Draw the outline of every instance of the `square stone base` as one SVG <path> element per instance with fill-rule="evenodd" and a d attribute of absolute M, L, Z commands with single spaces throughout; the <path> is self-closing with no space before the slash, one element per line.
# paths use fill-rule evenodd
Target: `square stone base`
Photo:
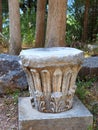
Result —
<path fill-rule="evenodd" d="M 89 127 L 92 126 L 93 122 L 93 117 L 91 113 L 88 110 L 81 102 L 76 96 L 74 99 L 73 108 L 65 112 L 57 113 L 58 114 L 44 113 L 39 112 L 31 107 L 30 97 L 22 97 L 24 98 L 19 98 L 19 107 L 18 105 L 19 113 L 19 130 L 89 130 Z"/>

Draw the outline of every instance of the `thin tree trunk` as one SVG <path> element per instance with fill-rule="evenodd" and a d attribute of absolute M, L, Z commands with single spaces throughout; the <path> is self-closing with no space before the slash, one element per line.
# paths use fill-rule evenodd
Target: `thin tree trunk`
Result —
<path fill-rule="evenodd" d="M 21 49 L 21 38 L 20 23 L 20 15 L 19 8 L 19 4 L 18 0 L 8 0 L 9 6 L 9 13 L 10 25 L 9 29 L 10 27 L 10 41 L 9 50 L 9 54 L 16 55 L 18 55 L 20 53 Z"/>
<path fill-rule="evenodd" d="M 65 46 L 65 37 L 66 21 L 66 9 L 67 5 L 65 4 L 67 4 L 67 0 L 49 0 L 49 7 L 48 14 L 47 27 L 46 36 L 46 40 L 45 47 L 52 47 L 61 46 Z"/>
<path fill-rule="evenodd" d="M 98 17 L 98 0 L 96 0 L 95 2 L 94 0 L 92 7 L 91 19 L 91 23 L 92 27 L 91 25 L 91 31 L 90 35 L 91 41 L 95 41 L 97 37 L 98 31 L 98 23 L 97 25 L 98 21 L 97 23 Z"/>
<path fill-rule="evenodd" d="M 84 19 L 84 24 L 82 37 L 82 41 L 85 42 L 86 42 L 88 35 L 88 15 L 90 2 L 89 0 L 86 0 L 85 6 Z"/>
<path fill-rule="evenodd" d="M 35 47 L 43 47 L 45 43 L 45 14 L 46 4 L 47 0 L 37 0 L 37 10 L 36 23 L 36 28 L 35 41 Z"/>
<path fill-rule="evenodd" d="M 2 0 L 0 0 L 0 31 L 2 34 Z"/>

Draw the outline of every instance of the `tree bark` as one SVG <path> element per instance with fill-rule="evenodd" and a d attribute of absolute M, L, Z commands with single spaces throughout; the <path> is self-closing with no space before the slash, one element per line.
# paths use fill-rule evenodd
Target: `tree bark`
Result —
<path fill-rule="evenodd" d="M 9 8 L 9 15 L 10 23 L 9 27 L 10 31 L 10 39 L 9 50 L 9 54 L 16 55 L 18 55 L 20 53 L 21 49 L 21 37 L 20 22 L 20 15 L 19 8 L 19 4 L 18 0 L 8 0 Z"/>
<path fill-rule="evenodd" d="M 88 35 L 88 17 L 89 13 L 88 15 L 90 2 L 89 0 L 86 0 L 85 5 L 84 19 L 84 24 L 82 37 L 82 41 L 85 42 L 86 42 Z"/>
<path fill-rule="evenodd" d="M 67 4 L 68 0 L 65 0 L 65 46 L 66 44 L 66 24 L 67 20 L 66 22 L 67 14 Z"/>
<path fill-rule="evenodd" d="M 45 43 L 45 16 L 46 4 L 47 0 L 37 0 L 37 10 L 36 23 L 36 28 L 35 41 L 35 47 L 43 47 Z"/>
<path fill-rule="evenodd" d="M 2 0 L 0 0 L 0 31 L 2 34 Z"/>
<path fill-rule="evenodd" d="M 66 22 L 66 14 L 67 0 L 49 0 L 49 5 L 48 16 L 47 25 L 46 36 L 46 40 L 45 47 L 54 47 L 61 46 L 65 46 L 65 38 Z"/>

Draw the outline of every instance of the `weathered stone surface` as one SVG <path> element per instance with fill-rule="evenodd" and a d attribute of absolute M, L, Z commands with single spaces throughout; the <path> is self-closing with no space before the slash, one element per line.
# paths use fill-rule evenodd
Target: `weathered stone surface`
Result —
<path fill-rule="evenodd" d="M 82 62 L 83 58 L 83 52 L 77 49 L 72 48 L 60 47 L 55 47 L 53 48 L 44 48 L 23 50 L 20 54 L 20 58 L 21 56 L 23 66 L 27 74 L 28 84 L 29 82 L 30 89 L 29 89 L 31 94 L 30 95 L 34 97 L 34 99 L 33 106 L 35 103 L 35 108 L 40 111 L 42 112 L 53 113 L 57 113 L 68 110 L 72 107 L 73 99 L 74 94 L 76 89 L 75 81 L 79 70 L 81 67 Z"/>
<path fill-rule="evenodd" d="M 76 96 L 74 99 L 73 108 L 68 111 L 55 114 L 47 113 L 43 113 L 39 112 L 33 108 L 32 108 L 30 100 L 30 97 L 27 97 L 23 98 L 19 98 L 19 102 L 18 106 L 19 112 L 19 130 L 88 130 L 89 126 L 92 126 L 93 122 L 93 117 L 91 113 L 88 110 L 80 101 Z"/>
<path fill-rule="evenodd" d="M 27 82 L 25 73 L 22 68 L 19 62 L 20 60 L 18 56 L 13 56 L 4 54 L 0 54 L 0 94 L 11 92 L 12 92 L 17 89 L 23 90 L 27 89 L 28 84 Z"/>
<path fill-rule="evenodd" d="M 32 49 L 22 50 L 20 54 L 20 56 L 22 60 L 23 65 L 26 67 L 28 67 L 28 66 L 32 68 L 32 67 L 37 68 L 41 68 L 45 67 L 54 66 L 56 67 L 62 65 L 62 66 L 65 65 L 74 65 L 78 63 L 78 64 L 82 64 L 80 63 L 82 62 L 84 58 L 83 53 L 83 51 L 77 50 L 79 49 L 64 47 L 53 47 L 51 48 L 38 48 Z"/>
<path fill-rule="evenodd" d="M 98 56 L 94 57 L 91 57 L 87 58 L 86 57 L 83 63 L 82 67 L 79 73 L 80 78 L 91 77 L 93 77 L 98 76 Z"/>

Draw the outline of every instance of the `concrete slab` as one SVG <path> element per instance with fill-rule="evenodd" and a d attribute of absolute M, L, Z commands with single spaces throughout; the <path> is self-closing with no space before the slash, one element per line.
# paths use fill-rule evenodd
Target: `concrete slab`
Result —
<path fill-rule="evenodd" d="M 30 100 L 30 97 L 21 97 L 20 99 L 19 97 L 19 102 L 18 106 L 19 112 L 19 130 L 90 130 L 88 129 L 93 123 L 93 117 L 91 113 L 88 110 L 81 102 L 76 96 L 74 99 L 73 108 L 65 112 L 58 113 L 54 114 L 48 113 L 43 113 L 39 112 L 33 108 L 32 108 Z"/>

